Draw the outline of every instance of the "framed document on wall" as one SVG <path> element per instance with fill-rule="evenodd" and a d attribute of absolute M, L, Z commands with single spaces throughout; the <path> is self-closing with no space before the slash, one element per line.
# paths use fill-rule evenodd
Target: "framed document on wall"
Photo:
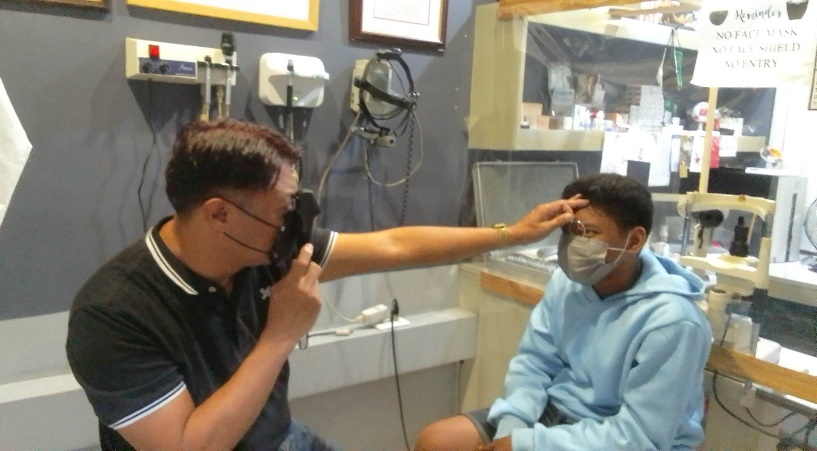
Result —
<path fill-rule="evenodd" d="M 217 18 L 314 31 L 318 29 L 318 18 L 319 0 L 266 0 L 262 1 L 252 0 L 127 0 L 127 4 L 137 6 Z"/>
<path fill-rule="evenodd" d="M 448 0 L 350 0 L 350 41 L 368 41 L 396 47 L 409 46 L 436 50 L 442 52 L 445 47 Z"/>

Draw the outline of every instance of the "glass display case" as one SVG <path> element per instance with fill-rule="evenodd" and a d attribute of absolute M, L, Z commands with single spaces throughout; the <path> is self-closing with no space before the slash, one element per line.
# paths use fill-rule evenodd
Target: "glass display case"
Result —
<path fill-rule="evenodd" d="M 469 148 L 500 150 L 602 151 L 606 131 L 622 131 L 622 126 L 639 125 L 641 129 L 673 125 L 689 130 L 699 129 L 701 117 L 694 107 L 707 99 L 708 89 L 690 85 L 697 54 L 698 34 L 693 30 L 611 16 L 598 8 L 529 16 L 507 20 L 496 19 L 497 4 L 485 4 L 477 8 L 469 124 Z M 717 103 L 724 122 L 737 137 L 737 152 L 756 152 L 767 144 L 775 93 L 774 89 L 742 89 L 720 89 Z"/>
<path fill-rule="evenodd" d="M 474 186 L 477 226 L 491 226 L 498 223 L 513 224 L 539 204 L 559 199 L 565 186 L 578 178 L 578 169 L 576 163 L 532 162 L 480 162 L 473 165 L 472 171 Z M 557 268 L 556 256 L 559 233 L 554 233 L 540 241 L 524 246 L 517 246 L 496 250 L 486 256 L 486 266 L 492 270 L 537 284 L 542 284 L 547 280 L 548 274 Z"/>

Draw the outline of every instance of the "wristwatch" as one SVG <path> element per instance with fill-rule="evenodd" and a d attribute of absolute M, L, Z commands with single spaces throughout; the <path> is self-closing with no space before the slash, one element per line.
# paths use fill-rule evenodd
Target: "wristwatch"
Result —
<path fill-rule="evenodd" d="M 493 228 L 498 232 L 500 248 L 506 248 L 510 243 L 510 239 L 508 231 L 509 227 L 504 223 L 498 223 L 493 225 Z"/>

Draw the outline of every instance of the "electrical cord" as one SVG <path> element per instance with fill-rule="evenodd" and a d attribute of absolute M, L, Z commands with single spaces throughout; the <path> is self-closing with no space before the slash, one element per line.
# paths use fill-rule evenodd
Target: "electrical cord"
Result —
<path fill-rule="evenodd" d="M 404 178 L 391 182 L 384 182 L 376 180 L 370 171 L 368 146 L 366 146 L 364 152 L 365 152 L 364 159 L 365 169 L 368 179 L 375 184 L 380 186 L 391 187 L 399 185 L 408 182 L 409 178 L 421 167 L 424 154 L 424 142 L 421 125 L 419 118 L 415 112 L 411 113 L 409 144 L 409 150 L 408 152 L 409 166 L 411 162 L 411 155 L 413 146 L 414 124 L 416 123 L 418 132 L 420 136 L 420 152 L 417 164 L 410 170 Z"/>
<path fill-rule="evenodd" d="M 374 201 L 373 184 L 371 179 L 367 178 L 367 195 L 369 207 L 369 213 L 370 231 L 376 231 L 374 216 L 375 216 L 374 207 Z"/>
<path fill-rule="evenodd" d="M 815 418 L 810 421 L 810 426 L 806 432 L 804 439 L 804 442 L 806 446 L 811 447 L 810 442 L 810 438 L 811 434 L 817 426 L 817 418 Z"/>
<path fill-rule="evenodd" d="M 395 297 L 392 302 L 392 308 L 390 316 L 391 330 L 392 352 L 394 373 L 397 392 L 400 417 L 402 432 L 405 446 L 407 450 L 411 449 L 409 444 L 405 422 L 404 412 L 402 398 L 401 389 L 397 364 L 396 337 L 394 323 L 395 318 L 399 313 L 399 305 L 397 300 Z"/>
<path fill-rule="evenodd" d="M 317 192 L 317 202 L 321 206 L 323 191 L 328 175 L 339 156 L 343 151 L 354 132 L 354 130 L 361 116 L 361 112 L 359 110 L 351 124 L 346 134 L 338 147 L 338 149 L 333 156 L 323 173 L 320 180 Z"/>
<path fill-rule="evenodd" d="M 401 206 L 401 215 L 398 221 L 398 226 L 404 226 L 407 214 L 409 182 L 414 173 L 418 170 L 422 163 L 423 151 L 423 141 L 421 128 L 416 113 L 412 112 L 412 118 L 410 129 L 408 151 L 407 151 L 406 174 L 403 179 L 390 183 L 385 183 L 375 180 L 370 170 L 369 163 L 369 159 L 368 144 L 365 145 L 364 156 L 364 163 L 367 176 L 367 185 L 370 219 L 370 227 L 372 231 L 376 230 L 374 219 L 374 196 L 373 185 L 376 184 L 381 186 L 390 187 L 404 184 Z M 420 135 L 420 157 L 416 166 L 412 170 L 412 159 L 414 144 L 414 124 L 416 120 Z"/>
<path fill-rule="evenodd" d="M 732 411 L 728 409 L 720 399 L 717 390 L 717 385 L 716 381 L 717 371 L 713 376 L 712 390 L 714 398 L 721 409 L 736 420 L 748 427 L 769 437 L 779 440 L 781 439 L 781 435 L 774 434 L 759 428 L 733 413 Z M 793 437 L 802 432 L 808 427 L 810 423 L 806 423 L 806 425 L 789 435 Z"/>
<path fill-rule="evenodd" d="M 411 128 L 409 136 L 409 152 L 407 153 L 406 168 L 406 174 L 401 206 L 400 226 L 405 224 L 407 213 L 409 186 L 409 182 L 412 174 L 411 168 L 412 164 L 411 163 L 414 145 L 414 120 L 411 123 Z"/>
<path fill-rule="evenodd" d="M 293 131 L 293 134 L 296 138 L 295 142 L 300 143 L 300 147 L 302 151 L 302 155 L 298 167 L 300 184 L 306 187 L 310 187 L 307 175 L 307 171 L 309 166 L 309 145 L 306 135 L 307 131 L 311 122 L 312 110 L 307 108 L 300 109 L 301 117 L 299 123 L 300 126 L 300 138 L 297 137 L 299 134 Z"/>
<path fill-rule="evenodd" d="M 728 408 L 720 399 L 717 389 L 717 380 L 719 373 L 714 370 L 712 380 L 712 393 L 715 400 L 721 409 L 734 419 L 748 427 L 758 432 L 775 439 L 780 440 L 785 437 L 763 430 L 738 416 Z M 773 427 L 777 426 L 787 419 L 797 413 L 793 412 L 788 414 L 778 421 L 771 425 L 767 425 L 760 422 L 746 409 L 752 419 L 757 422 L 760 426 L 769 427 Z M 725 341 L 731 319 L 731 313 L 727 318 L 724 327 L 724 332 L 718 344 L 722 346 Z M 810 425 L 817 420 L 817 417 L 807 423 L 802 427 L 788 436 L 792 438 L 804 431 Z"/>
<path fill-rule="evenodd" d="M 137 189 L 137 195 L 143 227 L 143 233 L 146 233 L 148 228 L 147 219 L 148 212 L 146 212 L 141 193 L 146 177 L 146 170 L 149 162 L 157 146 L 157 133 L 155 130 L 153 122 L 153 105 L 152 80 L 148 78 L 148 106 L 147 111 L 148 119 L 148 123 L 152 136 L 152 141 L 151 148 L 148 153 L 143 162 L 140 179 Z"/>
<path fill-rule="evenodd" d="M 788 419 L 797 414 L 797 412 L 791 412 L 783 417 L 779 420 L 775 422 L 769 424 L 765 424 L 755 417 L 753 413 L 748 408 L 744 408 L 748 416 L 759 425 L 765 427 L 770 428 L 778 426 Z"/>
<path fill-rule="evenodd" d="M 326 296 L 323 291 L 323 287 L 319 286 L 319 289 L 324 300 L 323 304 L 328 305 L 337 315 L 343 319 L 348 322 L 356 322 L 356 319 L 347 317 L 342 314 L 333 304 L 334 304 L 334 302 L 330 302 L 328 301 Z"/>

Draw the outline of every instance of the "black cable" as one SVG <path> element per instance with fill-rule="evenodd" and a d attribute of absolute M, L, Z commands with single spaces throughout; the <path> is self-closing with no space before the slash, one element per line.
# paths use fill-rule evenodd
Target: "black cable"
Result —
<path fill-rule="evenodd" d="M 148 78 L 148 106 L 147 111 L 148 119 L 148 123 L 152 136 L 152 142 L 151 147 L 143 163 L 142 168 L 141 175 L 137 190 L 137 196 L 142 220 L 143 226 L 143 232 L 147 233 L 147 216 L 141 194 L 142 188 L 143 188 L 146 176 L 146 169 L 153 153 L 157 145 L 157 133 L 155 130 L 153 122 L 153 105 L 152 84 L 152 80 Z"/>
<path fill-rule="evenodd" d="M 401 204 L 401 214 L 398 222 L 398 226 L 404 226 L 406 222 L 409 187 L 409 183 L 412 173 L 412 162 L 414 146 L 415 120 L 413 113 L 409 121 L 409 134 L 406 165 L 406 174 L 404 178 L 404 186 Z M 367 185 L 369 206 L 370 218 L 370 227 L 373 232 L 375 230 L 374 219 L 374 206 L 373 181 L 371 176 L 367 173 Z M 370 152 L 364 151 L 364 158 L 367 159 L 366 166 L 370 167 Z M 364 144 L 368 146 L 368 143 Z"/>
<path fill-rule="evenodd" d="M 810 438 L 811 434 L 817 426 L 817 418 L 813 419 L 812 419 L 810 423 L 811 427 L 807 430 L 804 439 L 804 443 L 807 447 L 811 448 L 810 442 Z"/>
<path fill-rule="evenodd" d="M 308 180 L 307 173 L 309 165 L 309 156 L 308 141 L 306 136 L 307 130 L 308 130 L 312 112 L 306 108 L 301 109 L 300 134 L 300 139 L 295 133 L 296 142 L 300 142 L 300 146 L 302 151 L 302 156 L 299 165 L 299 178 L 300 184 L 304 187 L 310 187 Z"/>
<path fill-rule="evenodd" d="M 713 371 L 712 384 L 712 391 L 714 399 L 721 409 L 733 418 L 746 426 L 765 435 L 778 440 L 782 439 L 780 435 L 773 434 L 767 431 L 761 429 L 738 416 L 725 406 L 725 404 L 720 400 L 717 389 L 717 378 L 720 374 L 716 371 Z M 725 341 L 731 319 L 731 313 L 727 318 L 726 322 L 724 326 L 724 331 L 719 343 L 722 346 Z M 770 427 L 776 426 L 795 414 L 795 412 L 790 413 L 772 426 L 765 425 L 756 420 L 750 412 L 750 417 L 761 425 L 761 426 Z M 805 430 L 811 423 L 811 420 L 802 427 L 790 435 L 790 437 L 794 437 Z"/>
<path fill-rule="evenodd" d="M 726 407 L 720 399 L 717 390 L 717 377 L 718 373 L 715 371 L 712 380 L 712 390 L 713 396 L 716 402 L 720 407 L 723 410 L 729 415 L 739 422 L 752 429 L 765 435 L 779 440 L 780 436 L 773 434 L 759 428 L 745 420 L 739 417 Z"/>
<path fill-rule="evenodd" d="M 407 208 L 409 187 L 409 183 L 411 178 L 412 160 L 414 145 L 414 131 L 415 131 L 413 115 L 412 114 L 410 121 L 410 127 L 406 166 L 406 171 L 401 210 L 401 214 L 399 224 L 399 226 L 404 226 L 407 214 Z"/>
<path fill-rule="evenodd" d="M 409 444 L 405 422 L 399 376 L 397 364 L 396 347 L 396 338 L 394 324 L 395 317 L 399 312 L 399 305 L 397 300 L 395 297 L 392 302 L 392 308 L 390 316 L 393 359 L 394 374 L 395 378 L 398 400 L 400 418 L 404 443 L 407 450 L 411 449 Z"/>
<path fill-rule="evenodd" d="M 749 417 L 759 425 L 761 426 L 770 428 L 779 426 L 781 424 L 786 420 L 797 414 L 797 412 L 791 412 L 783 417 L 779 420 L 770 424 L 766 424 L 757 419 L 753 414 L 748 408 L 744 408 Z"/>
<path fill-rule="evenodd" d="M 369 202 L 370 223 L 370 227 L 371 231 L 375 231 L 374 210 L 373 187 L 373 183 L 372 178 L 367 176 L 368 204 Z M 364 152 L 364 158 L 369 158 L 369 152 Z M 368 146 L 367 141 L 363 145 Z"/>

